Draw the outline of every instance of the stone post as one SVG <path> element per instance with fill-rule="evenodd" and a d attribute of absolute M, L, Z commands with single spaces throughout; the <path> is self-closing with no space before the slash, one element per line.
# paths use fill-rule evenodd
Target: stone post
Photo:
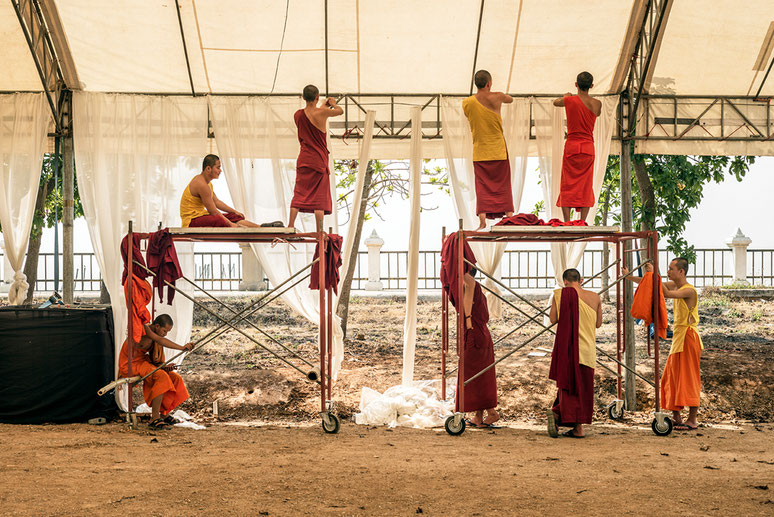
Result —
<path fill-rule="evenodd" d="M 240 244 L 241 253 L 242 277 L 239 284 L 239 289 L 243 291 L 255 291 L 266 290 L 267 286 L 264 280 L 264 272 L 262 266 L 258 260 L 250 245 L 245 243 Z"/>
<path fill-rule="evenodd" d="M 378 236 L 374 229 L 372 233 L 364 242 L 368 249 L 368 281 L 365 286 L 365 289 L 369 291 L 379 291 L 383 290 L 383 286 L 380 275 L 380 250 L 384 243 L 383 239 Z"/>
<path fill-rule="evenodd" d="M 737 232 L 730 241 L 727 241 L 727 246 L 733 250 L 734 274 L 733 282 L 738 283 L 747 284 L 747 249 L 752 240 L 743 234 L 740 228 L 738 228 Z"/>

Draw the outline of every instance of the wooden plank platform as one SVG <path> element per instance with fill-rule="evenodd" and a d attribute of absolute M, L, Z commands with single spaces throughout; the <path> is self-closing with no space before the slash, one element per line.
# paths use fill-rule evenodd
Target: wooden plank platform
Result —
<path fill-rule="evenodd" d="M 482 233 L 499 234 L 518 233 L 552 235 L 575 234 L 583 234 L 596 235 L 605 234 L 605 235 L 618 233 L 620 228 L 616 226 L 563 226 L 555 227 L 540 225 L 542 226 L 526 226 L 504 225 L 502 226 L 493 226 L 486 232 L 479 232 Z"/>
<path fill-rule="evenodd" d="M 236 236 L 261 235 L 268 234 L 281 234 L 292 235 L 297 233 L 296 228 L 278 227 L 269 227 L 249 228 L 241 227 L 237 228 L 227 227 L 218 227 L 214 228 L 208 227 L 178 227 L 178 228 L 168 228 L 169 233 L 173 235 L 213 235 Z"/>

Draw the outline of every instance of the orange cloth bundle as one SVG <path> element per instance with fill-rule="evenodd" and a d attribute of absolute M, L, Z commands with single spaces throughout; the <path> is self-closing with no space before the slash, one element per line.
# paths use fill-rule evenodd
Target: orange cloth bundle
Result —
<path fill-rule="evenodd" d="M 146 280 L 133 274 L 133 284 L 132 301 L 129 300 L 128 287 L 128 283 L 124 283 L 125 296 L 127 304 L 130 308 L 129 314 L 132 324 L 132 338 L 134 343 L 138 343 L 145 334 L 144 325 L 151 322 L 151 316 L 147 306 L 152 301 L 153 291 L 151 286 Z"/>
<path fill-rule="evenodd" d="M 633 298 L 631 311 L 631 315 L 635 318 L 644 320 L 646 325 L 650 325 L 653 321 L 653 286 L 654 282 L 653 278 L 654 272 L 646 272 L 639 284 Z M 658 326 L 658 333 L 659 337 L 665 339 L 667 335 L 668 320 L 666 306 L 660 276 L 656 274 L 656 279 L 657 291 L 656 295 L 659 299 Z"/>

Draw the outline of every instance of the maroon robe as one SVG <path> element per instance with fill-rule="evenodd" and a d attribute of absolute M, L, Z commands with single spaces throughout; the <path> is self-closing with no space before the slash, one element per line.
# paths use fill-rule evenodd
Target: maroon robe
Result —
<path fill-rule="evenodd" d="M 339 269 L 342 264 L 341 250 L 343 239 L 340 235 L 334 234 L 329 234 L 327 241 L 325 263 L 325 278 L 326 288 L 332 286 L 334 293 L 338 294 L 338 285 L 340 278 L 340 273 Z M 319 261 L 312 264 L 309 289 L 315 290 L 319 290 Z M 315 247 L 314 259 L 318 258 L 319 254 L 319 243 Z"/>
<path fill-rule="evenodd" d="M 552 409 L 557 416 L 557 426 L 573 426 L 577 424 L 590 424 L 592 420 L 594 393 L 594 369 L 580 364 L 579 359 L 579 302 L 577 290 L 572 287 L 564 287 L 561 294 L 559 317 L 549 373 L 549 378 L 556 381 L 558 393 Z"/>
<path fill-rule="evenodd" d="M 503 160 L 473 161 L 474 169 L 476 201 L 476 214 L 485 213 L 487 218 L 492 219 L 499 218 L 514 211 L 513 198 L 511 186 L 511 173 L 509 159 Z"/>
<path fill-rule="evenodd" d="M 487 325 L 489 318 L 487 302 L 480 285 L 476 281 L 471 315 L 471 321 L 473 328 L 465 330 L 464 357 L 464 378 L 466 381 L 494 362 L 493 341 Z M 497 388 L 495 368 L 493 367 L 469 384 L 463 387 L 461 380 L 463 376 L 458 373 L 458 379 L 457 394 L 455 402 L 455 411 L 462 412 L 469 412 L 493 408 L 497 406 Z M 464 389 L 464 406 L 460 408 L 459 397 L 460 389 Z M 459 371 L 462 365 L 458 363 Z"/>
<path fill-rule="evenodd" d="M 330 172 L 328 166 L 328 158 L 329 152 L 327 148 L 326 134 L 312 124 L 302 108 L 293 115 L 298 131 L 298 138 L 300 145 L 300 150 L 296 165 L 296 177 L 291 208 L 296 208 L 301 212 L 309 213 L 320 209 L 329 215 L 332 211 L 332 201 L 330 185 Z"/>
<path fill-rule="evenodd" d="M 458 294 L 458 233 L 455 232 L 447 236 L 442 246 L 441 255 L 441 269 L 440 278 L 443 288 L 447 293 L 452 304 L 456 306 L 456 298 Z M 476 259 L 468 243 L 465 241 L 463 252 L 465 259 L 474 264 L 476 263 Z M 469 264 L 464 264 L 464 273 L 470 271 L 471 267 Z"/>
<path fill-rule="evenodd" d="M 183 276 L 177 255 L 173 240 L 167 228 L 151 233 L 148 239 L 147 256 L 147 267 L 156 274 L 153 279 L 153 287 L 157 289 L 160 302 L 164 302 L 163 289 L 166 281 L 173 285 L 175 284 L 176 280 Z M 171 305 L 176 291 L 173 287 L 167 285 L 167 304 Z"/>

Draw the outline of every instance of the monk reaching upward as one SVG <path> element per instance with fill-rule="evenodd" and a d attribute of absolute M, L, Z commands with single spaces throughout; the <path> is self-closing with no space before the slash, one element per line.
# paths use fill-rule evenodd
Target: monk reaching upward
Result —
<path fill-rule="evenodd" d="M 258 227 L 259 225 L 245 220 L 244 215 L 224 203 L 214 194 L 211 181 L 219 177 L 221 173 L 221 163 L 219 157 L 209 153 L 203 160 L 202 171 L 191 180 L 183 193 L 180 203 L 180 213 L 183 227 Z"/>
<path fill-rule="evenodd" d="M 701 378 L 700 369 L 700 358 L 703 345 L 698 329 L 699 316 L 698 311 L 698 295 L 696 290 L 687 280 L 688 260 L 681 257 L 671 260 L 667 271 L 668 282 L 663 283 L 663 297 L 674 299 L 673 311 L 674 315 L 673 340 L 661 380 L 660 392 L 663 409 L 673 411 L 673 420 L 676 430 L 691 431 L 698 427 L 697 416 L 700 403 Z M 689 408 L 687 421 L 682 419 L 681 412 L 685 407 Z M 646 272 L 654 270 L 649 262 L 644 267 Z M 630 277 L 633 282 L 639 283 L 642 278 Z M 622 268 L 623 273 L 627 275 L 628 269 Z"/>
<path fill-rule="evenodd" d="M 478 231 L 486 227 L 486 219 L 494 219 L 513 215 L 513 201 L 510 166 L 507 149 L 502 126 L 501 107 L 503 103 L 509 104 L 513 102 L 513 97 L 504 93 L 491 91 L 492 77 L 487 70 L 480 70 L 475 73 L 474 82 L 477 88 L 477 93 L 465 99 L 462 104 L 464 112 L 469 121 L 473 142 L 473 160 L 475 180 L 476 206 L 476 213 L 479 219 Z"/>
<path fill-rule="evenodd" d="M 564 149 L 559 197 L 556 205 L 561 208 L 565 222 L 570 221 L 571 209 L 575 208 L 580 220 L 586 221 L 589 210 L 595 203 L 593 188 L 593 171 L 595 155 L 593 132 L 596 119 L 601 113 L 602 102 L 591 97 L 588 92 L 593 86 L 593 76 L 588 72 L 580 72 L 576 80 L 577 95 L 567 92 L 565 96 L 554 100 L 552 105 L 565 108 L 567 124 L 567 137 Z"/>
<path fill-rule="evenodd" d="M 583 424 L 590 424 L 592 420 L 594 401 L 594 369 L 596 361 L 596 329 L 602 325 L 602 313 L 600 296 L 592 291 L 581 288 L 582 275 L 575 269 L 568 269 L 563 274 L 564 288 L 554 291 L 554 297 L 549 316 L 551 323 L 558 323 L 549 374 L 549 378 L 557 382 L 557 395 L 553 407 L 547 411 L 548 419 L 548 432 L 551 437 L 558 437 L 558 426 L 572 427 L 563 436 L 582 439 L 585 435 Z"/>
<path fill-rule="evenodd" d="M 296 165 L 296 177 L 293 197 L 290 206 L 290 213 L 288 227 L 293 227 L 299 212 L 314 213 L 316 222 L 316 231 L 323 231 L 323 216 L 332 212 L 332 203 L 328 160 L 329 152 L 326 139 L 328 118 L 343 114 L 343 110 L 332 97 L 328 97 L 323 104 L 319 106 L 319 89 L 313 85 L 306 85 L 302 94 L 306 103 L 305 107 L 294 114 L 294 120 L 297 127 L 300 150 Z"/>

